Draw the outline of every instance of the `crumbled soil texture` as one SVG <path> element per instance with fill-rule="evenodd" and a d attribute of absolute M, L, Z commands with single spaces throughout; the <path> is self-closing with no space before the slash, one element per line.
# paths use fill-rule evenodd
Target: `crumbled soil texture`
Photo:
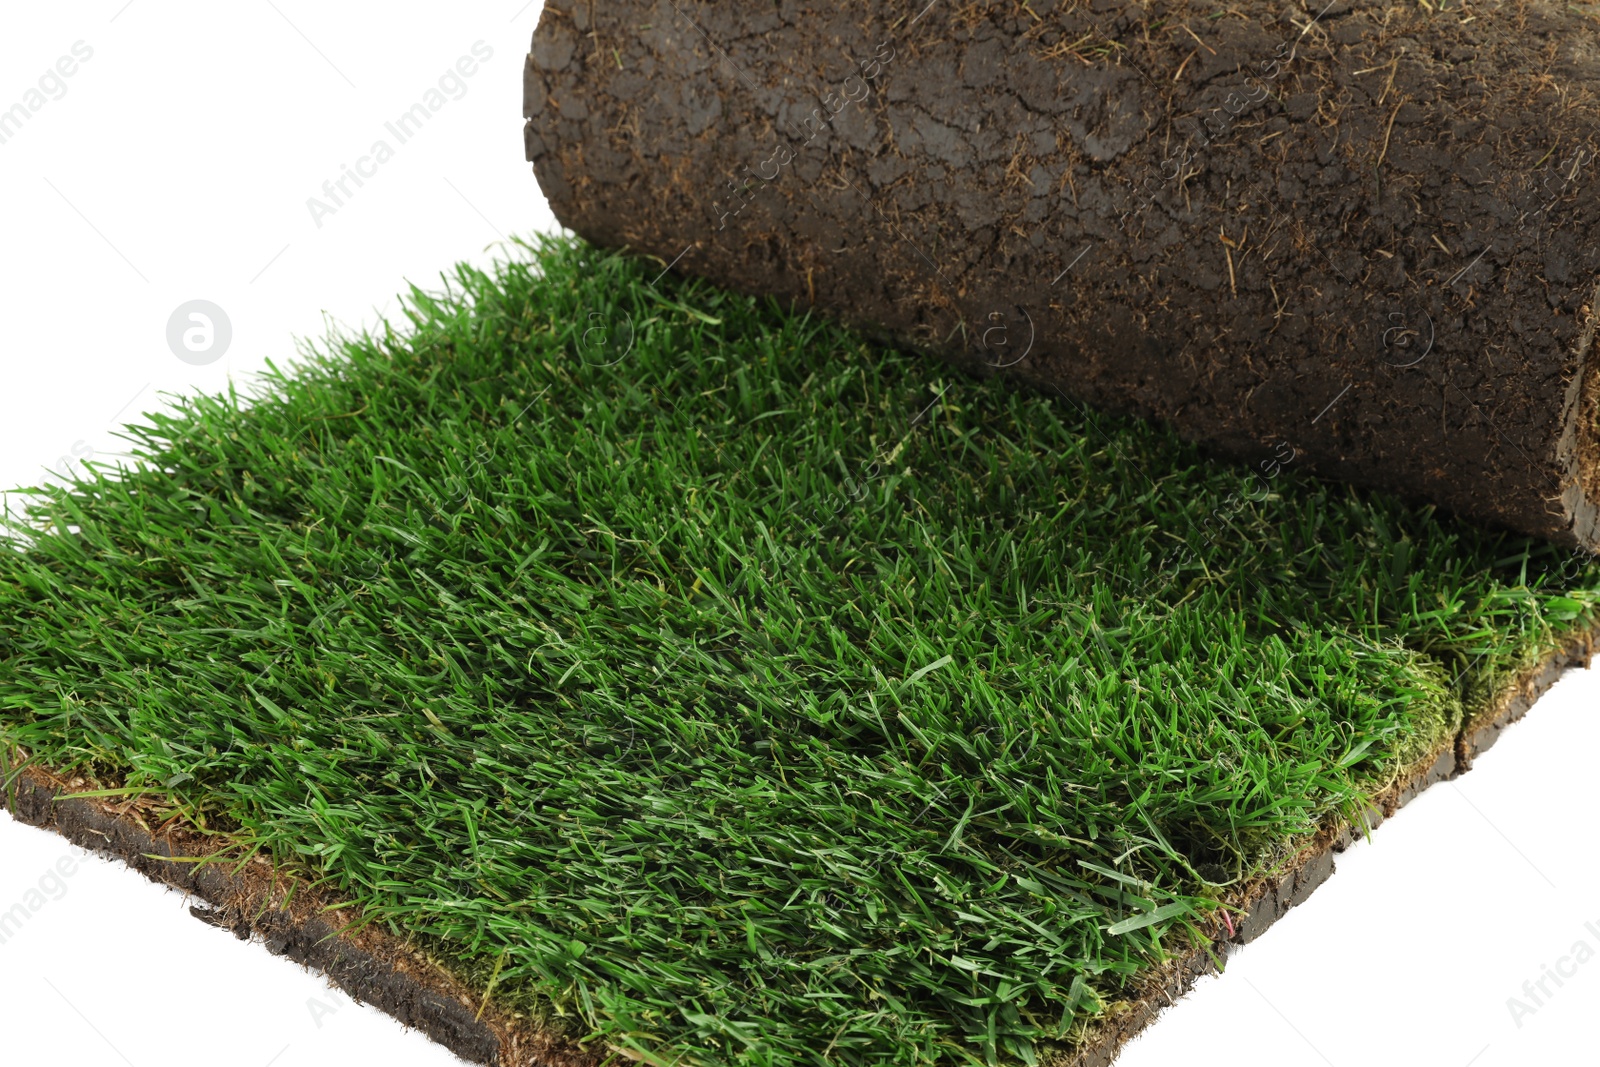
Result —
<path fill-rule="evenodd" d="M 559 221 L 599 245 L 631 248 L 742 291 L 779 296 L 987 373 L 1005 373 L 1113 410 L 1165 419 L 1185 437 L 1255 463 L 1289 448 L 1308 471 L 1373 486 L 1563 543 L 1600 547 L 1600 363 L 1591 353 L 1599 275 L 1600 27 L 1592 5 L 1416 3 L 1113 3 L 796 2 L 751 5 L 555 0 L 545 6 L 526 69 L 526 153 Z"/>
<path fill-rule="evenodd" d="M 1209 461 L 1160 422 L 1107 416 L 870 341 L 828 322 L 575 240 L 547 239 L 520 261 L 454 271 L 445 294 L 410 293 L 405 325 L 332 340 L 250 396 L 186 396 L 124 430 L 138 463 L 39 488 L 0 541 L 0 743 L 10 807 L 211 900 L 207 920 L 263 940 L 473 1057 L 574 1066 L 609 1056 L 690 1067 L 898 1067 L 1063 1060 L 1112 1048 L 1232 930 L 1253 931 L 1322 878 L 1342 824 L 1471 758 L 1476 728 L 1555 656 L 1583 657 L 1600 613 L 1600 563 L 1537 538 L 1486 528 L 1341 483 Z M 216 856 L 206 867 L 146 858 L 176 851 Z"/>

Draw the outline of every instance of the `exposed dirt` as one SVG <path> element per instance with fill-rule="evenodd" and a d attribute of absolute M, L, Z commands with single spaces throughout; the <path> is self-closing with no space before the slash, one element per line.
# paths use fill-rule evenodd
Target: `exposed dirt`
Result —
<path fill-rule="evenodd" d="M 1600 24 L 1591 5 L 1312 1 L 1313 8 L 1251 0 L 1222 7 L 1190 2 L 873 2 L 849 5 L 550 0 L 525 71 L 526 153 L 559 221 L 595 243 L 637 250 L 732 288 L 818 307 L 857 327 L 945 356 L 981 374 L 1008 373 L 1108 408 L 1167 420 L 1187 437 L 1251 460 L 1288 441 L 1307 468 L 1570 544 L 1600 549 L 1600 368 L 1589 352 L 1600 294 Z"/>
<path fill-rule="evenodd" d="M 152 827 L 137 802 L 116 803 L 106 798 L 58 798 L 63 794 L 105 784 L 63 779 L 33 765 L 14 773 L 0 765 L 3 804 L 22 822 L 54 831 L 85 848 L 122 861 L 154 881 L 174 887 L 205 902 L 190 913 L 241 938 L 260 937 L 269 949 L 324 973 L 354 999 L 374 1005 L 470 1061 L 504 1067 L 599 1067 L 611 1050 L 580 1047 L 516 1015 L 466 985 L 413 946 L 373 924 L 353 931 L 343 927 L 360 919 L 360 911 L 257 858 L 247 864 L 175 862 L 165 858 L 219 855 L 228 843 L 169 816 Z M 1227 955 L 1230 947 L 1252 941 L 1333 874 L 1335 856 L 1363 835 L 1363 828 L 1332 818 L 1281 870 L 1244 888 L 1227 902 L 1231 930 L 1218 921 L 1202 948 L 1174 959 L 1151 975 L 1141 996 L 1102 1019 L 1076 1049 L 1043 1050 L 1047 1067 L 1106 1067 L 1123 1046 Z M 1569 668 L 1587 666 L 1600 642 L 1600 629 L 1576 634 L 1507 686 L 1487 710 L 1464 725 L 1455 739 L 1399 776 L 1366 813 L 1367 828 L 1374 828 L 1430 785 L 1460 775 Z"/>

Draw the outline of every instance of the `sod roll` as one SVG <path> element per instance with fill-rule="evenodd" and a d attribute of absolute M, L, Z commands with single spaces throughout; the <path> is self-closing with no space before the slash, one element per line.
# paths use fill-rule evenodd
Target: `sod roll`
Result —
<path fill-rule="evenodd" d="M 1246 0 L 1231 5 L 998 3 L 694 4 L 687 0 L 548 0 L 535 35 L 525 74 L 526 154 L 558 220 L 594 244 L 633 249 L 742 292 L 775 295 L 984 373 L 1002 373 L 1100 407 L 1168 421 L 1184 436 L 1273 470 L 1285 465 L 1392 491 L 1474 518 L 1593 550 L 1600 547 L 1600 369 L 1592 350 L 1597 292 L 1600 24 L 1587 6 L 1336 2 L 1314 10 Z"/>

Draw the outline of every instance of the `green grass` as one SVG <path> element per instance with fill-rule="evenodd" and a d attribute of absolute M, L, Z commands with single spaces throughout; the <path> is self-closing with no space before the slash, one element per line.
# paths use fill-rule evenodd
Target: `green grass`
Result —
<path fill-rule="evenodd" d="M 193 397 L 129 430 L 142 465 L 41 492 L 0 557 L 0 732 L 11 753 L 159 797 L 217 832 L 321 879 L 450 964 L 509 1007 L 666 1062 L 776 1064 L 1030 1062 L 1133 994 L 1142 970 L 1188 944 L 1222 900 L 1449 736 L 1511 674 L 1596 614 L 1600 569 L 1547 546 L 1302 476 L 1287 446 L 1283 468 L 1210 462 L 1163 428 L 1090 413 L 1061 398 L 970 379 L 822 322 L 672 276 L 651 283 L 660 266 L 557 240 L 490 274 L 457 267 L 445 294 L 411 291 L 406 329 L 329 340 L 259 397 Z"/>

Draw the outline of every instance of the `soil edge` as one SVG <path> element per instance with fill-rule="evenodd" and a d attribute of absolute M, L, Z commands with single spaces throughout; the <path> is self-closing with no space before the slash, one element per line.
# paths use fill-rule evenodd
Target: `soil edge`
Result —
<path fill-rule="evenodd" d="M 269 950 L 320 972 L 355 1000 L 375 1006 L 470 1062 L 502 1067 L 596 1067 L 609 1056 L 635 1057 L 620 1050 L 581 1046 L 508 1011 L 472 989 L 415 947 L 375 924 L 347 929 L 360 913 L 305 881 L 273 869 L 264 858 L 196 864 L 195 859 L 217 855 L 227 846 L 176 817 L 151 827 L 136 800 L 60 796 L 86 786 L 30 764 L 13 773 L 0 754 L 5 786 L 0 801 L 21 823 L 56 832 L 81 847 L 120 861 L 149 878 L 199 900 L 190 913 L 243 939 L 257 936 Z M 1229 907 L 1238 918 L 1228 931 L 1217 925 L 1204 946 L 1170 961 L 1153 973 L 1140 998 L 1091 1027 L 1084 1044 L 1040 1057 L 1046 1067 L 1109 1067 L 1123 1046 L 1226 957 L 1231 947 L 1251 942 L 1334 874 L 1334 857 L 1363 835 L 1366 830 L 1341 819 L 1331 821 L 1277 874 L 1250 885 Z M 1487 709 L 1468 720 L 1452 740 L 1412 766 L 1375 799 L 1365 818 L 1372 829 L 1430 786 L 1461 775 L 1570 668 L 1588 666 L 1600 641 L 1600 627 L 1574 632 L 1506 686 Z"/>

